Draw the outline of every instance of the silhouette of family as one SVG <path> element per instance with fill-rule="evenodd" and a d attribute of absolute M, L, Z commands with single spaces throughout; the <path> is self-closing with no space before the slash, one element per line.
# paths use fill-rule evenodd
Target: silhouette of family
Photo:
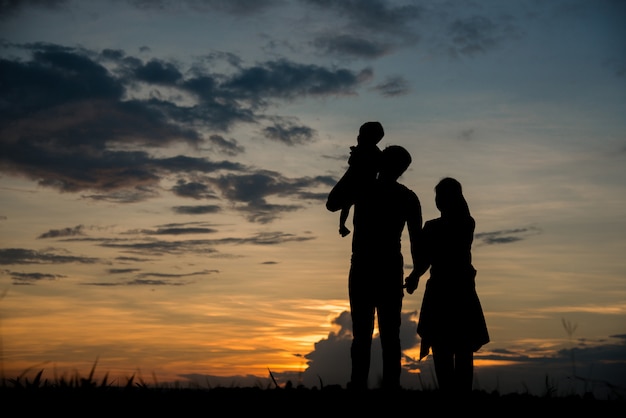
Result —
<path fill-rule="evenodd" d="M 351 207 L 353 211 L 352 251 L 348 279 L 348 292 L 352 322 L 351 373 L 347 389 L 362 390 L 368 389 L 372 339 L 376 319 L 382 348 L 383 366 L 382 389 L 401 389 L 400 383 L 402 350 L 400 340 L 401 311 L 405 291 L 411 295 L 417 289 L 420 277 L 430 270 L 430 276 L 426 283 L 416 332 L 421 337 L 419 360 L 432 353 L 438 387 L 443 394 L 468 395 L 473 389 L 473 354 L 490 341 L 487 326 L 475 285 L 476 271 L 472 263 L 471 249 L 475 225 L 459 181 L 449 177 L 443 178 L 435 187 L 435 203 L 441 216 L 423 223 L 421 203 L 416 193 L 398 181 L 412 163 L 412 157 L 406 149 L 397 145 L 390 145 L 381 150 L 377 145 L 385 134 L 380 122 L 366 122 L 360 127 L 356 146 L 351 147 L 347 170 L 329 193 L 325 207 L 332 212 L 340 211 L 339 234 L 344 237 L 351 232 L 345 225 Z M 401 239 L 405 227 L 408 233 L 413 269 L 405 279 Z"/>

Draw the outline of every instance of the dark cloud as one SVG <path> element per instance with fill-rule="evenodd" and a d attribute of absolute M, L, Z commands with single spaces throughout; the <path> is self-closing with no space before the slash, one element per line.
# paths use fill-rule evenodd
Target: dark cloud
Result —
<path fill-rule="evenodd" d="M 525 239 L 529 236 L 541 233 L 540 229 L 536 227 L 527 227 L 525 228 L 519 228 L 506 230 L 487 232 L 476 233 L 474 236 L 475 240 L 480 243 L 489 245 L 496 244 L 504 244 L 519 241 Z"/>
<path fill-rule="evenodd" d="M 52 238 L 65 237 L 70 236 L 83 235 L 83 231 L 84 229 L 83 225 L 79 225 L 74 227 L 65 227 L 67 228 L 49 230 L 49 231 L 42 234 L 37 237 L 39 239 Z"/>
<path fill-rule="evenodd" d="M 252 174 L 230 174 L 208 179 L 211 184 L 220 191 L 223 196 L 234 202 L 245 202 L 250 204 L 254 204 L 258 202 L 263 202 L 266 197 L 273 195 L 284 197 L 299 197 L 300 193 L 311 187 L 315 187 L 319 185 L 326 185 L 325 178 L 315 177 L 287 178 L 276 172 L 266 170 L 262 170 Z"/>
<path fill-rule="evenodd" d="M 103 194 L 98 194 L 82 195 L 81 198 L 97 201 L 101 201 L 119 203 L 134 203 L 144 201 L 158 196 L 159 194 L 157 190 L 149 187 L 136 186 L 132 189 L 118 190 Z"/>
<path fill-rule="evenodd" d="M 133 273 L 139 271 L 140 271 L 140 269 L 134 268 L 127 268 L 123 269 L 109 269 L 106 271 L 110 274 L 122 274 Z"/>
<path fill-rule="evenodd" d="M 295 125 L 292 121 L 281 120 L 274 123 L 272 126 L 268 126 L 263 129 L 263 135 L 267 138 L 291 146 L 295 145 L 308 144 L 314 140 L 316 136 L 316 131 L 304 125 Z"/>
<path fill-rule="evenodd" d="M 289 145 L 305 145 L 316 139 L 316 131 L 291 117 L 263 115 L 262 110 L 269 101 L 352 94 L 373 75 L 369 69 L 356 72 L 346 69 L 300 64 L 286 60 L 268 61 L 248 68 L 232 67 L 232 73 L 215 73 L 198 66 L 188 73 L 177 63 L 154 58 L 146 63 L 119 50 L 104 50 L 100 53 L 57 45 L 38 43 L 11 46 L 31 53 L 29 60 L 0 58 L 4 82 L 0 86 L 0 139 L 3 152 L 0 156 L 0 173 L 29 178 L 41 185 L 65 192 L 92 192 L 81 195 L 85 199 L 124 203 L 132 203 L 152 198 L 162 193 L 161 182 L 174 176 L 180 179 L 171 190 L 175 195 L 197 199 L 219 198 L 210 187 L 214 187 L 231 201 L 246 203 L 240 209 L 251 221 L 267 223 L 286 211 L 297 210 L 301 205 L 271 203 L 265 200 L 268 195 L 306 199 L 318 196 L 306 189 L 320 183 L 312 179 L 306 186 L 301 179 L 287 179 L 251 172 L 249 167 L 227 160 L 218 161 L 181 154 L 167 157 L 157 157 L 158 152 L 183 143 L 195 150 L 207 145 L 213 150 L 233 157 L 245 151 L 235 139 L 227 140 L 219 134 L 205 135 L 206 129 L 225 130 L 240 122 L 258 124 L 266 120 L 272 121 L 262 129 L 264 137 Z M 192 178 L 198 174 L 214 175 L 220 176 L 200 182 Z M 158 91 L 163 86 L 176 93 L 170 99 Z M 196 104 L 180 104 L 181 96 L 194 98 Z M 144 98 L 141 91 L 147 89 L 153 92 Z"/>
<path fill-rule="evenodd" d="M 147 279 L 134 279 L 132 280 L 128 280 L 116 282 L 90 282 L 82 283 L 82 285 L 89 286 L 114 287 L 117 286 L 148 286 L 152 287 L 159 286 L 182 286 L 190 284 L 184 281 L 165 280 Z"/>
<path fill-rule="evenodd" d="M 134 75 L 137 80 L 152 84 L 176 85 L 176 83 L 183 79 L 183 75 L 173 63 L 166 62 L 157 59 L 153 59 L 145 64 L 141 64 L 134 69 Z"/>
<path fill-rule="evenodd" d="M 0 265 L 31 264 L 57 264 L 70 263 L 93 264 L 100 261 L 96 258 L 57 254 L 52 250 L 40 251 L 18 248 L 2 248 L 0 251 Z"/>
<path fill-rule="evenodd" d="M 303 205 L 285 204 L 276 204 L 268 202 L 267 198 L 272 196 L 279 197 L 288 197 L 299 200 L 314 198 L 318 200 L 325 200 L 325 194 L 311 194 L 307 189 L 323 185 L 327 185 L 326 178 L 320 177 L 287 178 L 275 172 L 267 171 L 259 171 L 253 174 L 245 174 L 241 175 L 229 174 L 207 180 L 227 199 L 235 204 L 234 209 L 242 212 L 250 222 L 269 223 L 285 212 L 297 211 Z"/>
<path fill-rule="evenodd" d="M 211 214 L 217 213 L 221 211 L 221 207 L 214 205 L 200 205 L 196 206 L 176 206 L 171 209 L 178 214 L 194 215 Z"/>
<path fill-rule="evenodd" d="M 289 205 L 271 204 L 262 199 L 257 201 L 250 201 L 245 205 L 236 207 L 235 209 L 244 215 L 248 221 L 258 223 L 265 224 L 270 223 L 280 217 L 280 214 L 287 212 L 295 212 L 303 207 L 299 205 Z"/>
<path fill-rule="evenodd" d="M 217 230 L 212 228 L 200 228 L 198 227 L 194 228 L 188 227 L 186 228 L 160 228 L 156 230 L 152 231 L 145 231 L 143 232 L 149 235 L 175 235 L 198 234 L 204 234 L 217 232 Z"/>
<path fill-rule="evenodd" d="M 185 282 L 166 280 L 144 279 L 135 279 L 130 281 L 123 283 L 125 285 L 129 285 L 133 286 L 137 285 L 142 286 L 181 286 L 189 284 Z"/>
<path fill-rule="evenodd" d="M 4 0 L 0 2 L 0 20 L 12 17 L 25 9 L 32 7 L 50 10 L 56 10 L 65 6 L 68 2 L 68 0 Z"/>
<path fill-rule="evenodd" d="M 238 245 L 242 244 L 261 245 L 277 245 L 289 242 L 301 242 L 315 239 L 315 236 L 302 236 L 276 231 L 264 231 L 249 237 L 232 237 L 216 239 L 202 239 L 167 241 L 152 239 L 147 240 L 137 239 L 79 238 L 69 238 L 65 241 L 80 242 L 93 242 L 100 246 L 110 248 L 114 248 L 124 252 L 136 254 L 148 254 L 154 256 L 189 254 L 195 254 L 217 256 L 218 251 L 215 247 L 223 245 Z M 2 262 L 2 253 L 0 253 L 0 264 L 10 264 Z M 130 231 L 133 233 L 142 233 L 145 231 Z"/>
<path fill-rule="evenodd" d="M 192 254 L 198 254 L 207 255 L 216 253 L 215 245 L 215 241 L 209 240 L 186 240 L 170 241 L 154 240 L 137 242 L 132 240 L 100 240 L 99 246 L 118 249 L 124 252 L 136 254 L 146 254 L 154 256 Z"/>
<path fill-rule="evenodd" d="M 164 273 L 148 272 L 137 275 L 137 277 L 142 278 L 150 277 L 169 278 L 191 277 L 192 276 L 202 276 L 211 274 L 215 273 L 219 273 L 219 270 L 205 270 L 207 269 L 201 271 L 189 273 L 179 274 L 170 274 Z"/>
<path fill-rule="evenodd" d="M 200 277 L 207 276 L 212 274 L 219 273 L 219 270 L 203 270 L 195 272 L 178 274 L 172 274 L 152 272 L 147 272 L 136 274 L 134 278 L 130 279 L 124 279 L 113 282 L 92 282 L 82 283 L 83 285 L 94 286 L 102 286 L 106 287 L 119 286 L 183 286 L 193 284 L 194 280 L 179 280 L 195 277 Z M 138 271 L 135 269 L 122 269 L 115 273 L 131 272 Z"/>
<path fill-rule="evenodd" d="M 356 95 L 356 88 L 373 77 L 372 69 L 366 69 L 356 72 L 346 69 L 329 69 L 321 66 L 309 64 L 299 64 L 282 59 L 274 61 L 269 61 L 250 68 L 243 69 L 223 83 L 223 88 L 240 98 L 246 98 L 257 104 L 263 104 L 270 98 L 292 99 L 310 96 L 349 95 Z"/>
<path fill-rule="evenodd" d="M 44 273 L 32 273 L 16 272 L 5 270 L 4 273 L 11 277 L 13 281 L 12 284 L 17 285 L 32 285 L 43 280 L 52 281 L 62 278 L 67 277 L 63 275 Z"/>
<path fill-rule="evenodd" d="M 387 43 L 379 42 L 348 34 L 334 34 L 317 37 L 312 44 L 318 49 L 324 53 L 343 57 L 374 58 L 378 58 L 393 52 L 393 47 Z"/>
<path fill-rule="evenodd" d="M 239 144 L 237 140 L 233 139 L 229 140 L 225 139 L 223 136 L 214 134 L 209 136 L 207 143 L 217 152 L 230 156 L 235 156 L 241 154 L 245 152 L 245 148 Z"/>
<path fill-rule="evenodd" d="M 0 58 L 0 64 L 5 82 L 0 85 L 0 92 L 3 98 L 0 121 L 3 125 L 10 121 L 41 110 L 48 110 L 57 105 L 85 100 L 119 100 L 124 92 L 123 84 L 108 72 L 106 68 L 89 58 L 84 51 L 61 46 L 40 43 L 23 46 L 32 52 L 32 58 L 29 62 Z"/>
<path fill-rule="evenodd" d="M 188 197 L 199 200 L 200 199 L 215 199 L 219 197 L 205 184 L 197 182 L 187 182 L 184 180 L 179 180 L 175 186 L 172 189 L 175 195 L 183 197 Z"/>
<path fill-rule="evenodd" d="M 117 256 L 119 257 L 115 257 L 115 260 L 123 263 L 134 262 L 140 262 L 151 261 L 150 259 L 134 257 L 122 256 Z"/>

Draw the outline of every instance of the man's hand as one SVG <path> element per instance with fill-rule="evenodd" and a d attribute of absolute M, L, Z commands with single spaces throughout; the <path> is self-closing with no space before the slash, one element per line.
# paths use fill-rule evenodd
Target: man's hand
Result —
<path fill-rule="evenodd" d="M 409 294 L 413 294 L 416 289 L 417 289 L 419 281 L 419 276 L 413 272 L 405 278 L 405 282 L 404 287 L 407 291 Z"/>

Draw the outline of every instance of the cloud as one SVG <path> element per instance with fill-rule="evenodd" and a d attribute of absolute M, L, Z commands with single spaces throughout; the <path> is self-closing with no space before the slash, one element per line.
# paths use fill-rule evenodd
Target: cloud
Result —
<path fill-rule="evenodd" d="M 273 61 L 268 61 L 252 67 L 243 69 L 231 77 L 222 84 L 223 89 L 239 99 L 247 99 L 254 105 L 264 105 L 269 98 L 276 99 L 292 99 L 310 96 L 314 97 L 355 95 L 357 87 L 373 78 L 373 71 L 367 68 L 357 72 L 346 69 L 331 69 L 316 65 L 295 63 L 284 59 Z"/>
<path fill-rule="evenodd" d="M 117 190 L 107 193 L 91 194 L 81 195 L 82 198 L 90 200 L 120 203 L 134 203 L 144 201 L 158 196 L 159 195 L 158 191 L 150 187 L 140 186 L 136 186 L 132 189 Z"/>
<path fill-rule="evenodd" d="M 344 57 L 355 57 L 372 59 L 381 57 L 390 53 L 393 51 L 393 46 L 387 43 L 370 40 L 348 34 L 333 34 L 320 36 L 313 41 L 313 45 L 318 49 L 324 53 Z"/>
<path fill-rule="evenodd" d="M 183 286 L 192 284 L 195 282 L 191 280 L 178 280 L 193 277 L 202 277 L 217 273 L 219 273 L 219 270 L 202 270 L 202 271 L 180 274 L 172 274 L 151 272 L 147 272 L 136 274 L 134 278 L 130 279 L 125 279 L 114 282 L 92 282 L 82 283 L 83 285 L 94 286 L 102 286 L 106 287 L 121 286 Z M 137 271 L 137 269 L 122 269 L 115 271 L 116 273 L 131 272 Z"/>
<path fill-rule="evenodd" d="M 63 8 L 68 2 L 68 0 L 11 0 L 0 2 L 0 20 L 13 17 L 23 11 L 24 9 L 33 7 L 46 9 L 49 10 L 57 10 Z"/>
<path fill-rule="evenodd" d="M 109 269 L 106 271 L 110 274 L 118 274 L 133 273 L 139 271 L 140 271 L 140 269 L 134 268 L 127 268 L 123 269 Z"/>
<path fill-rule="evenodd" d="M 499 46 L 505 40 L 518 38 L 520 32 L 513 23 L 512 18 L 500 18 L 496 20 L 486 16 L 474 15 L 475 16 L 457 18 L 451 21 L 447 26 L 448 50 L 451 55 L 455 57 L 462 56 L 472 56 L 478 54 L 486 53 Z"/>
<path fill-rule="evenodd" d="M 184 155 L 156 156 L 182 144 L 193 150 L 205 147 L 228 156 L 236 156 L 246 151 L 235 139 L 228 139 L 210 130 L 225 131 L 238 123 L 265 124 L 260 129 L 265 138 L 290 146 L 305 146 L 316 139 L 317 131 L 288 116 L 262 114 L 264 108 L 270 101 L 357 94 L 358 89 L 373 76 L 370 68 L 359 71 L 295 63 L 285 59 L 260 63 L 250 67 L 234 66 L 228 74 L 197 66 L 188 72 L 178 63 L 154 58 L 146 63 L 119 50 L 94 51 L 51 44 L 35 43 L 3 45 L 30 53 L 27 59 L 1 58 L 0 66 L 5 81 L 0 89 L 5 100 L 0 105 L 1 173 L 28 178 L 43 186 L 66 192 L 82 192 L 85 199 L 125 203 L 138 202 L 161 195 L 163 180 L 176 176 L 179 181 L 170 191 L 178 196 L 196 199 L 218 199 L 212 187 L 230 201 L 246 203 L 237 208 L 252 222 L 268 223 L 279 217 L 281 213 L 301 209 L 301 204 L 280 204 L 264 200 L 270 195 L 299 199 L 319 199 L 318 195 L 308 188 L 316 187 L 321 181 L 314 179 L 286 179 L 275 173 L 258 172 L 237 162 Z M 173 209 L 178 213 L 217 209 L 212 206 Z M 201 181 L 195 180 L 198 174 L 210 176 Z M 233 57 L 214 56 L 232 62 Z M 160 92 L 165 86 L 170 93 Z"/>
<path fill-rule="evenodd" d="M 183 75 L 173 63 L 163 61 L 157 59 L 153 59 L 146 63 L 138 65 L 133 71 L 134 75 L 137 80 L 152 84 L 175 85 L 183 79 Z"/>
<path fill-rule="evenodd" d="M 182 197 L 189 197 L 197 200 L 202 199 L 217 199 L 218 197 L 206 184 L 198 182 L 187 182 L 181 178 L 177 183 L 172 189 L 175 195 Z"/>
<path fill-rule="evenodd" d="M 409 82 L 401 76 L 393 76 L 387 78 L 384 82 L 377 84 L 374 88 L 374 90 L 380 92 L 380 94 L 386 97 L 394 97 L 404 95 L 410 92 Z"/>
<path fill-rule="evenodd" d="M 475 361 L 491 365 L 477 367 L 474 388 L 482 390 L 497 390 L 503 393 L 522 391 L 538 395 L 545 394 L 547 378 L 551 378 L 553 387 L 562 389 L 566 385 L 576 394 L 578 389 L 593 393 L 601 400 L 620 393 L 626 395 L 626 335 L 614 335 L 604 341 L 579 341 L 571 347 L 548 353 L 539 350 L 533 356 L 495 347 L 493 341 L 474 355 Z M 305 354 L 293 354 L 307 360 L 307 368 L 301 373 L 287 372 L 274 374 L 281 383 L 289 381 L 309 387 L 318 387 L 322 384 L 345 386 L 350 375 L 351 322 L 349 312 L 343 311 L 331 321 L 335 328 L 327 337 L 315 342 L 313 351 Z M 421 361 L 416 360 L 405 354 L 403 358 L 402 387 L 422 390 L 428 387 L 436 387 L 432 355 Z M 401 341 L 403 351 L 417 348 L 420 341 L 416 331 L 417 312 L 402 312 Z M 382 375 L 382 354 L 379 337 L 376 333 L 372 343 L 370 387 L 377 387 Z"/>
<path fill-rule="evenodd" d="M 96 258 L 57 254 L 54 250 L 38 251 L 20 248 L 2 248 L 0 251 L 0 265 L 29 264 L 57 264 L 70 263 L 93 264 L 99 262 L 100 260 Z"/>
<path fill-rule="evenodd" d="M 141 0 L 128 0 L 129 3 L 141 9 L 155 9 L 169 13 L 183 9 L 188 9 L 195 12 L 220 12 L 230 14 L 237 16 L 246 16 L 256 14 L 264 11 L 280 3 L 280 0 L 230 0 L 226 1 L 222 0 L 184 0 L 180 1 L 162 0 L 153 0 L 149 1 Z"/>
<path fill-rule="evenodd" d="M 63 241 L 72 242 L 95 243 L 102 247 L 118 249 L 125 252 L 136 254 L 147 254 L 155 256 L 161 256 L 165 254 L 175 255 L 186 254 L 195 254 L 216 256 L 218 251 L 215 247 L 223 245 L 237 245 L 241 244 L 262 245 L 277 245 L 292 242 L 301 242 L 316 239 L 312 235 L 298 235 L 277 231 L 264 231 L 248 237 L 230 237 L 215 239 L 203 239 L 164 241 L 152 238 L 148 239 L 110 238 L 67 238 Z M 19 264 L 34 263 L 38 260 L 32 255 L 28 258 L 29 253 L 37 253 L 26 250 L 20 250 L 24 253 L 15 255 L 9 250 L 0 250 L 0 264 Z M 153 231 L 128 231 L 132 234 L 143 234 L 147 232 L 149 237 Z M 65 262 L 73 261 L 69 257 Z M 131 257 L 128 261 L 134 261 Z"/>
<path fill-rule="evenodd" d="M 297 125 L 290 121 L 282 120 L 280 121 L 276 121 L 272 126 L 268 126 L 263 129 L 263 133 L 264 137 L 290 146 L 311 143 L 314 139 L 316 135 L 316 131 L 304 125 Z"/>
<path fill-rule="evenodd" d="M 54 229 L 42 234 L 37 237 L 39 239 L 52 238 L 65 237 L 70 236 L 83 235 L 83 231 L 84 229 L 83 225 L 79 225 L 74 227 L 68 227 L 61 229 Z"/>
<path fill-rule="evenodd" d="M 13 285 L 32 285 L 36 283 L 44 280 L 53 281 L 67 276 L 57 274 L 43 273 L 34 272 L 30 273 L 18 272 L 4 270 L 4 273 L 10 276 L 13 281 Z"/>
<path fill-rule="evenodd" d="M 237 140 L 233 139 L 229 140 L 225 139 L 223 136 L 214 134 L 209 136 L 207 143 L 214 149 L 218 152 L 230 156 L 235 156 L 241 154 L 245 152 L 245 148 L 239 144 Z"/>
<path fill-rule="evenodd" d="M 200 205 L 196 206 L 176 206 L 171 209 L 178 214 L 195 215 L 210 214 L 217 213 L 221 211 L 221 207 L 214 205 Z"/>
<path fill-rule="evenodd" d="M 282 213 L 300 210 L 303 206 L 299 204 L 277 204 L 268 202 L 267 197 L 285 197 L 297 200 L 308 199 L 322 200 L 326 198 L 325 194 L 310 193 L 307 189 L 328 184 L 328 179 L 320 177 L 287 178 L 276 172 L 265 170 L 261 170 L 250 174 L 226 174 L 221 176 L 206 179 L 212 186 L 219 190 L 222 196 L 235 204 L 234 209 L 245 215 L 250 222 L 268 223 L 279 217 Z"/>
<path fill-rule="evenodd" d="M 419 6 L 408 4 L 409 5 L 393 6 L 388 2 L 381 0 L 346 0 L 342 1 L 322 0 L 304 0 L 304 3 L 313 5 L 345 18 L 352 26 L 361 30 L 384 32 L 395 32 L 401 29 L 405 29 L 409 23 L 419 18 L 422 14 L 422 10 Z"/>
<path fill-rule="evenodd" d="M 147 254 L 155 256 L 162 256 L 166 254 L 174 255 L 193 254 L 191 253 L 206 255 L 213 254 L 218 251 L 214 248 L 215 242 L 211 240 L 185 240 L 171 241 L 153 240 L 137 242 L 130 240 L 123 241 L 119 240 L 113 240 L 101 239 L 99 245 L 103 247 L 119 249 L 125 252 L 136 254 Z"/>
<path fill-rule="evenodd" d="M 505 244 L 520 241 L 531 235 L 535 235 L 542 232 L 539 228 L 530 226 L 532 227 L 528 227 L 512 229 L 496 231 L 475 233 L 474 238 L 480 243 L 488 245 L 497 244 Z"/>
<path fill-rule="evenodd" d="M 289 380 L 300 383 L 308 387 L 319 387 L 320 383 L 327 385 L 338 385 L 345 387 L 350 375 L 350 347 L 352 340 L 351 321 L 349 312 L 344 311 L 331 321 L 336 330 L 329 332 L 327 337 L 315 343 L 313 351 L 304 355 L 297 354 L 307 360 L 307 369 L 298 375 L 289 373 L 279 374 L 284 381 Z M 416 331 L 417 323 L 415 322 L 416 312 L 402 313 L 401 324 L 401 335 L 402 349 L 406 350 L 416 347 L 419 341 Z M 376 332 L 372 342 L 372 347 L 370 373 L 370 387 L 377 387 L 379 380 L 382 376 L 382 353 L 379 336 Z M 402 378 L 404 387 L 414 386 L 416 382 L 408 383 L 416 377 L 404 372 Z"/>
<path fill-rule="evenodd" d="M 198 227 L 192 228 L 188 227 L 184 228 L 177 227 L 177 228 L 173 227 L 171 228 L 160 228 L 156 230 L 152 231 L 145 231 L 143 232 L 149 235 L 177 235 L 196 234 L 200 234 L 213 233 L 218 231 L 212 228 L 202 228 Z"/>

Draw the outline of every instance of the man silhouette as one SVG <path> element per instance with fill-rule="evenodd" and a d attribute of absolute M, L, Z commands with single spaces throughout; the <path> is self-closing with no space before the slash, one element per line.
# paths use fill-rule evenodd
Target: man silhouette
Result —
<path fill-rule="evenodd" d="M 420 201 L 414 192 L 397 181 L 413 161 L 408 151 L 401 146 L 393 145 L 385 148 L 382 153 L 380 169 L 377 179 L 368 188 L 358 191 L 354 198 L 352 252 L 349 276 L 349 293 L 353 338 L 351 346 L 351 377 L 348 387 L 352 389 L 367 389 L 374 324 L 377 315 L 383 360 L 383 389 L 400 389 L 401 358 L 400 329 L 402 302 L 404 294 L 403 287 L 404 265 L 401 247 L 401 236 L 406 225 L 410 240 L 410 249 L 413 265 L 417 265 L 417 248 L 422 226 L 422 214 Z M 330 200 L 326 207 L 341 207 Z M 329 198 L 343 199 L 331 192 Z"/>

